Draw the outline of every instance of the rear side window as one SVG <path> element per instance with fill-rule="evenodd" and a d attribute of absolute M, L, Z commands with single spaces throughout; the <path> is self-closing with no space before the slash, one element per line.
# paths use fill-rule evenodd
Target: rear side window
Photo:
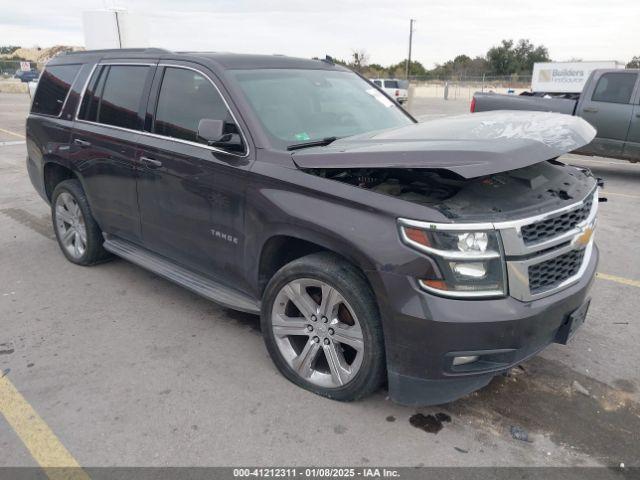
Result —
<path fill-rule="evenodd" d="M 382 87 L 382 82 L 379 80 L 374 80 L 373 82 L 376 86 L 381 87 Z"/>
<path fill-rule="evenodd" d="M 114 66 L 98 67 L 92 77 L 85 92 L 79 115 L 80 119 L 136 130 L 142 130 L 142 123 L 139 113 L 145 84 L 149 70 L 147 66 Z"/>
<path fill-rule="evenodd" d="M 60 65 L 56 66 L 47 67 L 40 78 L 33 102 L 31 111 L 35 113 L 56 116 L 60 114 L 64 103 L 73 82 L 82 65 Z"/>
<path fill-rule="evenodd" d="M 399 88 L 399 84 L 398 81 L 392 80 L 385 80 L 384 83 L 385 88 L 395 88 L 395 89 Z"/>
<path fill-rule="evenodd" d="M 102 92 L 106 75 L 108 71 L 108 67 L 97 67 L 88 84 L 83 96 L 81 107 L 77 118 L 90 121 L 97 121 L 98 107 L 100 103 L 100 96 Z"/>
<path fill-rule="evenodd" d="M 633 73 L 605 73 L 599 79 L 592 97 L 592 101 L 596 101 L 614 103 L 620 103 L 624 104 L 629 103 L 637 78 L 637 74 Z"/>
<path fill-rule="evenodd" d="M 153 132 L 165 136 L 206 144 L 207 143 L 196 135 L 200 119 L 215 119 L 224 121 L 224 133 L 238 133 L 238 130 L 232 119 L 221 96 L 208 79 L 199 73 L 189 69 L 166 67 L 158 99 Z"/>

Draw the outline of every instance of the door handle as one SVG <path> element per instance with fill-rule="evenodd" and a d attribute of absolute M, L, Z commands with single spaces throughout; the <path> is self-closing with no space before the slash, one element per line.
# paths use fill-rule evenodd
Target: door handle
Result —
<path fill-rule="evenodd" d="M 74 139 L 74 144 L 79 146 L 82 147 L 90 147 L 91 145 L 92 144 L 88 141 L 77 138 Z"/>
<path fill-rule="evenodd" d="M 587 107 L 583 109 L 585 111 L 583 112 L 593 113 L 597 113 L 598 111 L 598 109 L 594 107 Z"/>
<path fill-rule="evenodd" d="M 139 160 L 149 167 L 154 168 L 158 168 L 162 166 L 162 162 L 158 160 L 143 156 L 141 156 Z"/>

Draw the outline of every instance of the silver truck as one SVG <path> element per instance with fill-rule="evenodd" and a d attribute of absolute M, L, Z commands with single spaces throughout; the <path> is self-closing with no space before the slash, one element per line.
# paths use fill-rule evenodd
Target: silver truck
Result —
<path fill-rule="evenodd" d="M 528 94 L 516 96 L 491 93 L 475 93 L 471 103 L 471 112 L 480 112 L 494 110 L 523 110 L 555 112 L 582 117 L 597 129 L 597 134 L 593 142 L 575 151 L 577 153 L 625 159 L 634 162 L 640 161 L 640 69 L 599 69 L 592 72 L 587 81 L 582 92 L 578 96 L 572 95 L 550 95 L 538 96 L 534 94 Z"/>

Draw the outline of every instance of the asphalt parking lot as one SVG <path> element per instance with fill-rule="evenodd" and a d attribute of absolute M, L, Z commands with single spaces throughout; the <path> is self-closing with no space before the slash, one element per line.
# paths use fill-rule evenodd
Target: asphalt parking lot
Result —
<path fill-rule="evenodd" d="M 590 168 L 606 182 L 596 236 L 602 255 L 589 318 L 569 346 L 554 345 L 507 377 L 496 378 L 487 388 L 449 405 L 417 409 L 391 404 L 384 390 L 361 402 L 346 404 L 324 399 L 295 387 L 276 372 L 262 343 L 257 317 L 226 310 L 121 259 L 90 268 L 74 266 L 64 259 L 54 239 L 48 208 L 32 188 L 25 169 L 24 119 L 28 109 L 28 97 L 20 94 L 0 94 L 0 377 L 0 399 L 11 387 L 16 402 L 0 401 L 0 466 L 37 466 L 36 459 L 76 460 L 82 466 L 197 466 L 234 465 L 545 466 L 640 465 L 640 254 L 640 164 L 567 154 L 565 161 Z M 468 111 L 468 102 L 422 99 L 410 105 L 416 115 L 427 117 Z M 413 427 L 409 419 L 416 414 L 445 413 L 451 417 L 436 434 Z M 527 430 L 530 442 L 512 438 L 512 426 Z M 32 411 L 29 422 L 20 420 L 21 412 Z"/>

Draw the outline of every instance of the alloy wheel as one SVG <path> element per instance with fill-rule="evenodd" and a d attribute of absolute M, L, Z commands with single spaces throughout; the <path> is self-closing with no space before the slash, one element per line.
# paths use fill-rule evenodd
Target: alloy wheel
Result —
<path fill-rule="evenodd" d="M 280 352 L 290 367 L 301 377 L 315 385 L 327 388 L 339 388 L 353 380 L 361 367 L 365 348 L 363 334 L 359 321 L 352 308 L 339 291 L 325 282 L 316 279 L 304 278 L 292 281 L 283 286 L 276 297 L 272 310 L 271 319 L 272 331 Z"/>
<path fill-rule="evenodd" d="M 55 225 L 61 245 L 70 256 L 75 259 L 80 259 L 85 253 L 87 246 L 87 231 L 84 217 L 80 208 L 76 200 L 70 193 L 64 191 L 56 198 L 55 207 Z"/>

